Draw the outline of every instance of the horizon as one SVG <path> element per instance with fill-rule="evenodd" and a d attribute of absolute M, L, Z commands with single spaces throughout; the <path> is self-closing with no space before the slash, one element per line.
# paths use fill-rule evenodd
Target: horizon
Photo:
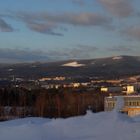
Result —
<path fill-rule="evenodd" d="M 7 63 L 16 63 L 33 62 L 40 61 L 38 62 L 49 61 L 58 61 L 74 59 L 89 59 L 110 57 L 115 56 L 122 55 L 135 56 L 139 56 L 140 50 L 140 17 L 140 7 L 139 9 L 140 1 L 138 0 L 117 0 L 62 0 L 35 0 L 23 0 L 25 1 L 13 0 L 14 1 L 6 0 L 7 1 L 2 0 L 0 7 L 0 62 Z"/>
<path fill-rule="evenodd" d="M 80 59 L 82 58 L 77 59 L 79 58 L 72 59 L 68 59 L 58 60 L 50 60 L 36 61 L 26 61 L 20 62 L 22 61 L 16 62 L 1 62 L 1 61 L 0 59 L 0 64 L 6 65 L 10 65 L 23 64 L 27 64 L 42 63 L 49 63 L 62 62 L 66 62 L 81 61 L 92 60 L 101 59 L 105 59 L 110 58 L 111 59 L 115 57 L 123 57 L 121 58 L 126 57 L 140 57 L 140 55 L 138 56 L 137 54 L 136 56 L 132 55 L 117 55 L 115 56 L 110 56 L 102 57 L 90 58 Z"/>

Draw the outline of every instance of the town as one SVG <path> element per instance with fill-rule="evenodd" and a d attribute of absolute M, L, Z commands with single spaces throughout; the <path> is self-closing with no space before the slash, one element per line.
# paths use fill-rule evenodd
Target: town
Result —
<path fill-rule="evenodd" d="M 112 111 L 117 103 L 118 97 L 122 97 L 124 101 L 124 105 L 118 111 L 127 114 L 130 116 L 134 116 L 140 114 L 140 97 L 139 93 L 140 89 L 140 75 L 132 76 L 119 79 L 110 79 L 106 80 L 90 77 L 75 77 L 77 78 L 71 77 L 66 77 L 62 76 L 54 77 L 42 77 L 38 79 L 25 79 L 13 76 L 10 80 L 5 78 L 0 80 L 0 120 L 6 120 L 31 116 L 43 117 L 58 118 L 60 117 L 65 118 L 73 116 L 81 115 L 85 114 L 87 110 L 91 110 L 94 112 L 108 111 Z"/>

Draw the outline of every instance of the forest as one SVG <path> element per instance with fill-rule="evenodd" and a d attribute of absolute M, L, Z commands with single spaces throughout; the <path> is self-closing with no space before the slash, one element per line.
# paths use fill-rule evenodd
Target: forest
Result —
<path fill-rule="evenodd" d="M 10 87 L 6 87 L 4 88 L 0 88 L 0 119 L 1 121 L 6 120 L 18 118 L 29 117 L 38 117 L 59 118 L 65 118 L 73 116 L 84 115 L 89 109 L 95 112 L 103 111 L 104 109 L 104 97 L 108 95 L 109 94 L 104 94 L 97 91 L 88 90 L 82 89 L 76 90 L 68 88 L 55 89 L 51 89 L 49 90 L 38 88 L 40 89 L 29 90 L 22 88 Z"/>

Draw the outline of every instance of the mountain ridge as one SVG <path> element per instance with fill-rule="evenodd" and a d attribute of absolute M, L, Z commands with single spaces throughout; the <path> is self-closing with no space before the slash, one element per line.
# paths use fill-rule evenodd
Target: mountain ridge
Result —
<path fill-rule="evenodd" d="M 76 77 L 80 76 L 91 77 L 117 77 L 131 75 L 136 75 L 140 74 L 140 56 L 127 56 L 122 55 L 118 56 L 111 57 L 92 59 L 78 60 L 72 59 L 74 60 L 70 60 L 51 62 L 46 62 L 40 63 L 42 62 L 28 63 L 23 63 L 7 65 L 0 65 L 0 77 L 8 77 L 12 75 L 16 76 L 17 77 L 32 77 L 37 78 L 49 76 L 57 76 Z"/>

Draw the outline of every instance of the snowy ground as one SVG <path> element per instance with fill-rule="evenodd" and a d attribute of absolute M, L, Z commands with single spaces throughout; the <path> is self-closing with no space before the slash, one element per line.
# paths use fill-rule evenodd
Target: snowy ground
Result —
<path fill-rule="evenodd" d="M 94 114 L 88 111 L 86 116 L 75 117 L 67 119 L 52 119 L 32 118 L 28 118 L 10 121 L 0 123 L 0 140 L 140 140 L 140 117 L 130 118 L 122 114 L 119 114 L 114 111 L 112 112 L 105 112 Z"/>

